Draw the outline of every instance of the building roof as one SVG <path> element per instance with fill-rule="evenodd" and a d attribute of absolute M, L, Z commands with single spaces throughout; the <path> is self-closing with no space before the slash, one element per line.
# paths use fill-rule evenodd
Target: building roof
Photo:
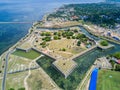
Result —
<path fill-rule="evenodd" d="M 120 64 L 120 60 L 117 60 L 117 63 Z"/>

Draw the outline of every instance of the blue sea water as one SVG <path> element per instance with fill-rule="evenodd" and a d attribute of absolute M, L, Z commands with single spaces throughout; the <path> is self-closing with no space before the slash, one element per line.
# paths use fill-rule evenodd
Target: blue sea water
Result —
<path fill-rule="evenodd" d="M 51 12 L 56 8 L 57 8 L 64 4 L 77 3 L 91 3 L 100 2 L 104 0 L 0 0 L 0 22 L 30 22 L 41 20 L 44 14 Z M 0 23 L 0 54 L 1 54 L 10 47 L 14 44 L 21 38 L 27 34 L 29 27 L 30 29 L 31 24 L 2 24 Z"/>

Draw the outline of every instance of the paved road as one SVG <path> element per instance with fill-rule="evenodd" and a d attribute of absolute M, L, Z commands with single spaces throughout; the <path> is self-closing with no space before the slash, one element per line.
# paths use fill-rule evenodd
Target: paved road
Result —
<path fill-rule="evenodd" d="M 5 63 L 4 74 L 2 84 L 2 90 L 5 90 L 6 80 L 7 73 L 8 63 L 8 59 L 11 52 L 12 54 L 12 51 L 8 51 L 7 55 L 6 56 Z"/>

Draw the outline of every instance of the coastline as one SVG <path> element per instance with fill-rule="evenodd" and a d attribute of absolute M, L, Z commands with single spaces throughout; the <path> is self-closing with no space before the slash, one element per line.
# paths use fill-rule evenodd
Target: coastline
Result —
<path fill-rule="evenodd" d="M 33 26 L 38 22 L 34 22 L 28 30 L 28 33 L 18 41 L 16 43 L 6 50 L 0 55 L 0 59 L 1 58 L 5 55 L 7 54 L 8 50 L 12 50 L 16 48 L 17 45 L 21 44 L 21 40 L 22 41 L 27 38 L 30 34 L 32 34 L 33 30 L 32 32 L 30 31 L 34 29 L 32 29 L 32 27 L 35 28 Z"/>
<path fill-rule="evenodd" d="M 23 43 L 24 43 L 25 40 L 30 37 L 30 36 L 34 31 L 35 25 L 39 22 L 34 22 L 28 30 L 28 33 L 18 41 L 16 42 L 18 43 L 16 43 L 4 52 L 0 55 L 1 62 L 3 60 L 2 57 L 5 57 L 9 51 L 9 50 L 13 50 L 19 45 Z M 112 42 L 120 44 L 120 43 L 114 40 L 108 39 L 107 38 L 96 35 L 94 32 L 91 32 L 93 31 L 83 25 L 78 25 L 81 26 L 84 28 L 91 34 L 102 39 L 105 39 L 111 42 Z M 84 74 L 88 74 L 86 78 L 90 76 L 89 75 L 91 74 L 91 71 L 94 65 L 90 66 L 92 67 Z M 80 87 L 84 86 L 84 82 L 83 81 L 79 84 L 78 88 L 82 88 Z M 48 14 L 44 15 L 42 21 L 46 20 L 46 17 L 50 14 L 46 13 Z M 3 74 L 3 73 L 4 72 L 0 73 Z M 83 83 L 82 85 L 80 84 Z M 74 25 L 73 24 L 73 26 L 74 26 Z M 68 27 L 69 27 L 69 26 L 68 25 Z M 52 29 L 52 28 L 51 27 L 51 29 Z M 5 61 L 4 60 L 4 62 L 5 62 Z M 85 78 L 85 77 L 84 76 L 84 78 Z M 86 82 L 86 81 L 85 80 L 85 82 Z"/>

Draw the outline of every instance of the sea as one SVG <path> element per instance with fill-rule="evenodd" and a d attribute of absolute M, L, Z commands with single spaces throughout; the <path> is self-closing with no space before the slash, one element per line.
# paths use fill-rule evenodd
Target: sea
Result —
<path fill-rule="evenodd" d="M 96 3 L 104 1 L 102 0 L 0 0 L 0 55 L 7 50 L 18 41 L 28 33 L 28 31 L 32 24 L 30 23 L 33 22 L 41 20 L 44 15 L 53 11 L 57 8 L 58 8 L 63 5 L 67 4 L 80 3 Z M 2 23 L 4 22 L 29 22 L 27 23 Z"/>

